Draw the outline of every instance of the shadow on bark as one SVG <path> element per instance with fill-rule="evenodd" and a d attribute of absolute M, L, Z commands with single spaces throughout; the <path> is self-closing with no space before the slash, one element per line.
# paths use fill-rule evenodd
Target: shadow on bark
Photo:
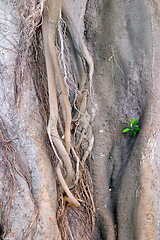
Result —
<path fill-rule="evenodd" d="M 159 199 L 160 195 L 159 182 L 160 163 L 159 108 L 160 101 L 159 76 L 160 55 L 159 44 L 160 35 L 159 26 L 160 19 L 157 1 L 113 1 L 109 0 L 101 1 L 91 0 L 87 2 L 85 17 L 85 36 L 94 60 L 95 72 L 93 81 L 94 95 L 94 105 L 89 100 L 90 66 L 81 43 L 75 41 L 82 40 L 73 26 L 70 18 L 67 19 L 65 10 L 61 15 L 54 33 L 58 37 L 53 38 L 54 52 L 59 58 L 60 70 L 65 80 L 66 95 L 68 96 L 72 118 L 71 130 L 71 152 L 66 148 L 75 176 L 71 181 L 73 186 L 67 181 L 69 190 L 79 203 L 80 207 L 76 208 L 63 190 L 55 172 L 59 160 L 47 135 L 47 127 L 51 112 L 49 98 L 46 65 L 44 54 L 44 46 L 40 29 L 42 12 L 44 5 L 44 1 L 26 1 L 21 5 L 13 1 L 11 13 L 8 7 L 9 1 L 1 4 L 2 20 L 1 29 L 6 35 L 1 36 L 0 48 L 5 52 L 1 55 L 2 79 L 0 86 L 0 113 L 1 117 L 0 126 L 0 144 L 2 155 L 0 159 L 1 169 L 0 168 L 1 218 L 2 237 L 6 239 L 39 239 L 105 239 L 109 240 L 118 239 L 122 240 L 143 239 L 151 240 L 159 239 L 159 228 L 158 224 L 160 220 Z M 62 96 L 62 89 L 55 74 L 57 67 L 54 61 L 52 72 L 54 80 L 57 84 L 54 96 L 57 102 L 58 114 L 56 125 L 56 130 L 61 143 L 65 149 L 66 145 L 64 138 L 66 119 L 64 102 Z M 129 121 L 134 118 L 140 121 L 141 132 L 134 137 L 122 133 L 125 126 L 124 120 Z M 66 180 L 66 168 L 61 166 L 62 177 Z M 9 41 L 12 49 L 5 49 Z M 13 17 L 18 8 L 18 18 Z M 43 38 L 48 36 L 46 31 Z M 31 215 L 27 214 L 30 209 Z M 95 142 L 92 150 L 94 138 Z M 78 168 L 79 159 L 81 160 Z"/>
<path fill-rule="evenodd" d="M 93 133 L 95 136 L 95 143 L 92 154 L 93 156 L 92 175 L 94 190 L 94 197 L 96 209 L 96 225 L 94 239 L 159 239 L 158 230 L 159 208 L 158 204 L 159 194 L 159 186 L 157 180 L 159 177 L 157 166 L 159 166 L 159 154 L 157 153 L 159 142 L 159 121 L 158 104 L 159 100 L 158 74 L 158 65 L 159 60 L 155 61 L 155 52 L 159 52 L 158 42 L 159 34 L 159 30 L 157 31 L 159 16 L 156 5 L 151 5 L 149 1 L 102 1 L 98 2 L 94 1 L 88 1 L 86 13 L 86 38 L 94 54 L 95 69 L 94 82 L 94 87 L 98 113 L 93 124 Z M 126 134 L 121 134 L 125 126 L 124 120 L 129 121 L 136 117 L 140 122 L 141 130 L 137 137 L 131 137 Z"/>

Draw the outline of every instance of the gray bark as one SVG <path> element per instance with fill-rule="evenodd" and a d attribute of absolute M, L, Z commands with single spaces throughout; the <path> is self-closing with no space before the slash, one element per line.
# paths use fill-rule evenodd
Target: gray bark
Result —
<path fill-rule="evenodd" d="M 0 115 L 4 122 L 6 127 L 9 132 L 9 139 L 11 139 L 15 148 L 16 148 L 20 158 L 25 165 L 29 168 L 31 180 L 33 196 L 39 209 L 39 216 L 37 220 L 37 228 L 33 239 L 61 239 L 56 222 L 57 197 L 56 188 L 55 177 L 46 147 L 44 136 L 46 131 L 44 128 L 39 110 L 39 106 L 31 75 L 25 76 L 23 91 L 21 98 L 21 103 L 19 108 L 15 107 L 14 96 L 14 90 L 15 68 L 19 45 L 18 45 L 20 38 L 19 34 L 20 20 L 20 16 L 16 16 L 14 2 L 0 1 L 1 23 L 0 46 L 1 56 L 0 54 L 1 70 L 0 97 Z M 12 205 L 10 215 L 10 221 L 5 239 L 17 239 L 23 239 L 28 228 L 35 216 L 35 204 L 33 203 L 27 182 L 14 170 L 16 183 L 15 194 Z M 1 154 L 0 159 L 1 166 L 0 171 L 0 196 L 2 196 L 3 185 L 5 174 L 8 178 L 10 172 L 5 170 L 3 163 L 5 160 Z M 6 182 L 6 200 L 11 188 L 11 182 Z M 15 163 L 16 167 L 22 172 L 22 169 Z M 7 168 L 11 168 L 11 164 L 8 164 Z M 27 239 L 31 239 L 31 236 L 27 236 Z M 5 225 L 5 221 L 1 223 Z"/>
<path fill-rule="evenodd" d="M 160 102 L 160 88 L 159 83 L 160 67 L 160 5 L 158 0 L 126 1 L 105 0 L 71 1 L 67 0 L 67 6 L 93 57 L 95 68 L 93 83 L 94 92 L 93 105 L 89 104 L 89 112 L 93 119 L 92 128 L 95 139 L 94 147 L 92 153 L 92 159 L 88 158 L 94 191 L 94 200 L 96 209 L 93 239 L 99 240 L 104 239 L 114 239 L 125 240 L 140 239 L 153 240 L 160 239 L 160 208 L 159 204 L 160 194 L 160 112 L 159 108 Z M 33 79 L 35 73 L 25 72 L 21 98 L 19 108 L 15 104 L 15 71 L 19 49 L 22 18 L 16 10 L 19 5 L 16 1 L 0 1 L 0 70 L 1 74 L 0 87 L 0 114 L 1 130 L 3 120 L 10 140 L 7 144 L 13 144 L 22 162 L 22 167 L 15 161 L 15 165 L 19 171 L 26 170 L 25 180 L 14 168 L 15 183 L 15 194 L 10 212 L 8 231 L 4 239 L 23 239 L 27 230 L 35 216 L 36 209 L 40 210 L 33 228 L 33 239 L 61 239 L 60 231 L 57 225 L 56 215 L 57 207 L 57 193 L 55 169 L 51 160 L 49 147 L 46 143 L 46 127 L 40 113 L 41 111 Z M 11 188 L 14 184 L 14 180 L 11 176 L 13 171 L 12 164 L 5 159 L 2 150 L 6 148 L 1 138 L 0 147 L 1 151 L 0 158 L 0 200 L 2 200 L 5 176 L 6 178 L 4 204 L 0 211 L 3 217 L 1 226 L 5 232 L 5 208 Z M 81 232 L 86 222 L 81 223 L 72 208 L 68 212 L 69 218 L 76 223 L 70 228 L 73 233 L 74 239 L 89 239 L 90 234 L 87 227 L 85 232 Z M 124 120 L 129 121 L 134 118 L 140 121 L 141 130 L 137 137 L 131 137 L 127 134 L 122 133 L 125 126 Z M 25 239 L 32 239 L 32 231 L 29 232 Z M 32 193 L 26 179 L 31 183 Z M 10 156 L 13 162 L 14 157 L 12 153 Z"/>
<path fill-rule="evenodd" d="M 159 70 L 158 66 L 159 62 L 159 9 L 155 2 L 147 1 L 88 1 L 87 14 L 87 39 L 94 54 L 95 69 L 94 82 L 95 95 L 98 111 L 96 115 L 93 127 L 95 138 L 95 143 L 93 151 L 93 180 L 95 195 L 96 213 L 96 224 L 95 239 L 113 239 L 114 232 L 111 220 L 117 224 L 118 239 L 160 239 L 159 230 L 159 192 L 160 194 L 159 181 L 160 177 L 159 172 L 159 108 Z M 141 123 L 141 131 L 135 139 L 121 133 L 124 129 L 123 120 L 128 121 L 136 117 Z"/>

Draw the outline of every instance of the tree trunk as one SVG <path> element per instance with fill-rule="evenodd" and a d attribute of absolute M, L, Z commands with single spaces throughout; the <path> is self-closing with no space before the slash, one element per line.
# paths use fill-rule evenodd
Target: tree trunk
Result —
<path fill-rule="evenodd" d="M 66 0 L 66 10 L 63 6 L 64 1 L 56 1 L 62 4 L 62 15 L 57 25 L 55 44 L 61 72 L 65 80 L 65 71 L 69 71 L 69 76 L 65 82 L 72 116 L 71 133 L 71 152 L 67 153 L 72 165 L 75 176 L 79 176 L 79 180 L 71 179 L 74 187 L 66 185 L 67 189 L 81 206 L 76 207 L 62 188 L 56 170 L 59 163 L 58 159 L 61 154 L 56 146 L 52 147 L 52 142 L 47 134 L 47 127 L 51 112 L 51 107 L 49 99 L 50 89 L 47 81 L 48 77 L 44 37 L 41 28 L 44 19 L 43 10 L 49 12 L 48 7 L 51 0 L 45 1 L 25 0 L 24 2 L 11 0 L 0 1 L 0 68 L 1 72 L 0 91 L 0 194 L 1 205 L 0 212 L 1 217 L 0 228 L 2 239 L 89 239 L 125 240 L 140 239 L 153 240 L 160 239 L 160 209 L 159 205 L 160 193 L 160 138 L 159 134 L 160 118 L 160 90 L 159 81 L 160 49 L 159 45 L 160 35 L 160 5 L 158 0 L 127 1 L 113 0 L 98 1 L 94 0 Z M 57 92 L 54 96 L 57 100 L 58 108 L 57 130 L 62 143 L 65 149 L 64 135 L 66 116 L 65 104 L 62 97 L 62 90 L 59 84 L 55 64 L 53 70 Z M 135 137 L 123 132 L 126 125 L 125 121 L 129 122 L 135 118 L 140 122 L 140 131 Z M 90 59 L 86 46 L 93 59 L 95 69 L 92 82 Z M 67 170 L 65 164 L 61 168 L 62 178 L 66 181 Z M 80 173 L 76 174 L 76 158 L 80 158 Z M 81 97 L 74 101 L 76 93 L 80 94 L 82 88 Z M 66 63 L 61 56 L 64 42 L 64 56 Z M 62 36 L 59 30 L 59 25 L 62 30 Z M 52 139 L 56 136 L 52 132 Z M 47 15 L 49 24 L 51 20 Z"/>
<path fill-rule="evenodd" d="M 159 144 L 159 77 L 159 32 L 159 9 L 156 2 L 146 1 L 138 1 L 88 1 L 87 12 L 87 40 L 94 54 L 95 71 L 94 78 L 94 85 L 96 101 L 98 109 L 93 126 L 93 132 L 95 136 L 95 141 L 94 148 L 92 153 L 94 157 L 93 166 L 93 178 L 95 203 L 97 212 L 96 217 L 96 224 L 95 239 L 114 239 L 114 226 L 116 230 L 117 239 L 159 239 L 159 189 Z M 137 137 L 130 137 L 129 134 L 122 134 L 124 127 L 124 120 L 129 121 L 134 118 L 140 121 L 141 130 Z"/>

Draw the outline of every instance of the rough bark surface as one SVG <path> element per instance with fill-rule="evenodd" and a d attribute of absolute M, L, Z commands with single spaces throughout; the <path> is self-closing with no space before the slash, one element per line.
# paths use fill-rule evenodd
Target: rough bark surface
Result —
<path fill-rule="evenodd" d="M 159 26 L 159 8 L 154 1 L 93 1 L 87 3 L 86 19 L 87 41 L 90 45 L 90 49 L 94 54 L 95 69 L 94 84 L 95 95 L 98 111 L 95 116 L 95 120 L 93 124 L 93 129 L 95 137 L 95 142 L 93 152 L 93 173 L 94 195 L 96 207 L 96 218 L 95 239 L 115 239 L 117 234 L 118 239 L 160 239 L 159 230 L 159 192 L 160 194 L 159 181 L 160 177 L 159 172 L 160 161 L 159 156 L 159 74 Z M 141 130 L 137 137 L 130 137 L 122 133 L 124 128 L 123 121 L 128 121 L 136 117 L 141 122 Z"/>
<path fill-rule="evenodd" d="M 19 16 L 16 16 L 16 7 L 12 1 L 0 1 L 1 23 L 1 32 L 0 36 L 1 40 L 0 46 L 1 56 L 0 55 L 1 69 L 0 96 L 0 107 L 1 125 L 3 120 L 5 124 L 4 130 L 9 131 L 7 140 L 11 140 L 22 162 L 23 168 L 25 170 L 29 169 L 29 177 L 31 180 L 32 189 L 31 190 L 36 203 L 33 202 L 28 183 L 14 170 L 15 174 L 14 178 L 10 179 L 10 175 L 12 164 L 7 162 L 2 153 L 3 145 L 1 145 L 0 168 L 0 195 L 2 200 L 2 194 L 4 187 L 4 179 L 7 179 L 5 186 L 6 190 L 6 197 L 4 200 L 3 207 L 8 201 L 8 197 L 15 177 L 15 194 L 11 208 L 7 213 L 10 211 L 10 220 L 7 233 L 4 239 L 23 239 L 27 230 L 34 219 L 36 215 L 35 208 L 35 204 L 39 209 L 39 213 L 37 221 L 37 228 L 34 237 L 36 239 L 61 239 L 56 222 L 57 198 L 55 177 L 47 150 L 44 136 L 46 131 L 40 114 L 38 101 L 34 87 L 33 80 L 28 67 L 28 75 L 25 75 L 25 79 L 23 87 L 23 93 L 21 97 L 20 109 L 15 104 L 15 94 L 14 90 L 15 84 L 15 70 L 19 47 L 20 38 L 19 31 Z M 22 168 L 15 162 L 16 167 L 22 172 Z M 3 219 L 2 225 L 4 226 L 3 231 L 5 231 L 6 224 Z M 5 215 L 4 208 L 2 208 L 3 214 L 3 216 Z M 3 144 L 2 137 L 1 139 L 1 144 Z M 31 234 L 30 236 L 26 238 L 31 239 Z"/>
<path fill-rule="evenodd" d="M 92 153 L 92 159 L 88 158 L 94 191 L 94 201 L 96 209 L 94 230 L 92 235 L 91 230 L 87 225 L 84 232 L 87 215 L 83 209 L 79 211 L 70 205 L 64 212 L 68 218 L 71 233 L 65 239 L 88 239 L 92 238 L 98 240 L 131 240 L 135 239 L 150 240 L 160 240 L 160 127 L 160 86 L 159 82 L 160 70 L 160 5 L 158 0 L 122 0 L 83 0 L 66 1 L 69 10 L 93 57 L 95 68 L 95 72 L 93 80 L 94 96 L 92 96 L 94 105 L 90 104 L 88 110 L 93 120 L 91 125 L 95 139 L 94 147 Z M 57 197 L 56 176 L 48 140 L 46 140 L 46 126 L 41 115 L 43 110 L 39 102 L 35 88 L 34 79 L 36 72 L 28 66 L 28 70 L 25 74 L 21 93 L 21 98 L 19 108 L 15 103 L 15 72 L 22 36 L 20 31 L 24 23 L 19 24 L 21 18 L 15 9 L 21 6 L 17 1 L 0 1 L 0 70 L 1 74 L 0 87 L 0 194 L 1 205 L 0 213 L 3 217 L 0 223 L 4 233 L 6 229 L 5 206 L 11 199 L 14 189 L 15 195 L 10 210 L 9 225 L 4 239 L 36 239 L 62 239 L 61 234 L 64 229 L 59 229 L 56 218 L 57 206 Z M 140 121 L 141 132 L 135 137 L 131 137 L 127 134 L 122 133 L 125 126 L 124 120 L 129 121 L 134 118 Z M 40 61 L 41 67 L 45 72 L 44 56 L 41 51 L 39 56 L 35 54 Z M 21 164 L 14 160 L 16 155 L 21 160 Z M 36 60 L 30 54 L 30 59 L 32 63 Z"/>

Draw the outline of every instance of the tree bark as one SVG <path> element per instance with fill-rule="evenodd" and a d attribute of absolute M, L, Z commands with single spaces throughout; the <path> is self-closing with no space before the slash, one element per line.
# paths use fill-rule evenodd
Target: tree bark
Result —
<path fill-rule="evenodd" d="M 93 156 L 93 172 L 94 196 L 97 213 L 96 218 L 95 239 L 115 239 L 114 234 L 120 239 L 159 239 L 159 195 L 160 191 L 159 184 L 159 144 L 159 112 L 158 108 L 159 102 L 159 86 L 158 82 L 159 70 L 157 66 L 159 63 L 159 9 L 157 2 L 145 1 L 140 1 L 88 1 L 86 23 L 86 28 L 91 30 L 87 32 L 87 40 L 94 54 L 95 71 L 94 78 L 94 83 L 95 95 L 98 111 L 95 116 L 95 120 L 93 126 L 93 133 L 95 137 L 95 144 L 92 152 Z M 137 137 L 130 137 L 122 133 L 125 126 L 124 120 L 130 121 L 133 117 L 140 121 L 141 130 Z"/>
<path fill-rule="evenodd" d="M 84 166 L 85 172 L 88 177 L 86 189 L 91 189 L 93 181 L 93 196 L 95 207 L 95 225 L 90 218 L 90 202 L 80 202 L 81 206 L 77 208 L 65 202 L 65 194 L 60 195 L 61 188 L 56 180 L 56 157 L 51 148 L 47 134 L 47 127 L 49 116 L 49 109 L 47 75 L 42 36 L 40 30 L 43 2 L 39 6 L 37 1 L 29 0 L 24 2 L 11 0 L 4 1 L 0 0 L 0 68 L 1 72 L 0 91 L 0 193 L 1 206 L 0 210 L 2 234 L 2 239 L 61 239 L 94 239 L 98 240 L 107 239 L 112 240 L 116 239 L 123 240 L 141 239 L 151 240 L 160 239 L 160 208 L 159 204 L 160 198 L 160 112 L 159 108 L 160 102 L 159 70 L 160 60 L 160 5 L 158 0 L 127 1 L 101 0 L 66 1 L 67 10 L 73 19 L 93 58 L 95 69 L 93 80 L 94 93 L 87 108 L 92 121 L 88 127 L 92 128 L 95 141 L 93 149 L 89 155 Z M 81 61 L 72 41 L 69 46 L 71 56 L 76 74 L 87 76 L 87 65 L 84 60 L 77 66 L 75 65 Z M 131 137 L 127 134 L 122 133 L 126 126 L 124 120 L 129 121 L 134 118 L 140 121 L 140 132 L 137 136 Z M 82 184 L 80 180 L 71 193 L 82 193 Z M 60 205 L 59 196 L 63 197 L 62 220 L 58 220 Z M 82 142 L 81 153 L 83 153 L 86 145 Z M 71 37 L 68 33 L 68 41 L 71 42 Z M 70 99 L 74 93 L 70 90 Z M 25 35 L 29 36 L 26 41 Z M 85 69 L 83 74 L 83 64 Z"/>

